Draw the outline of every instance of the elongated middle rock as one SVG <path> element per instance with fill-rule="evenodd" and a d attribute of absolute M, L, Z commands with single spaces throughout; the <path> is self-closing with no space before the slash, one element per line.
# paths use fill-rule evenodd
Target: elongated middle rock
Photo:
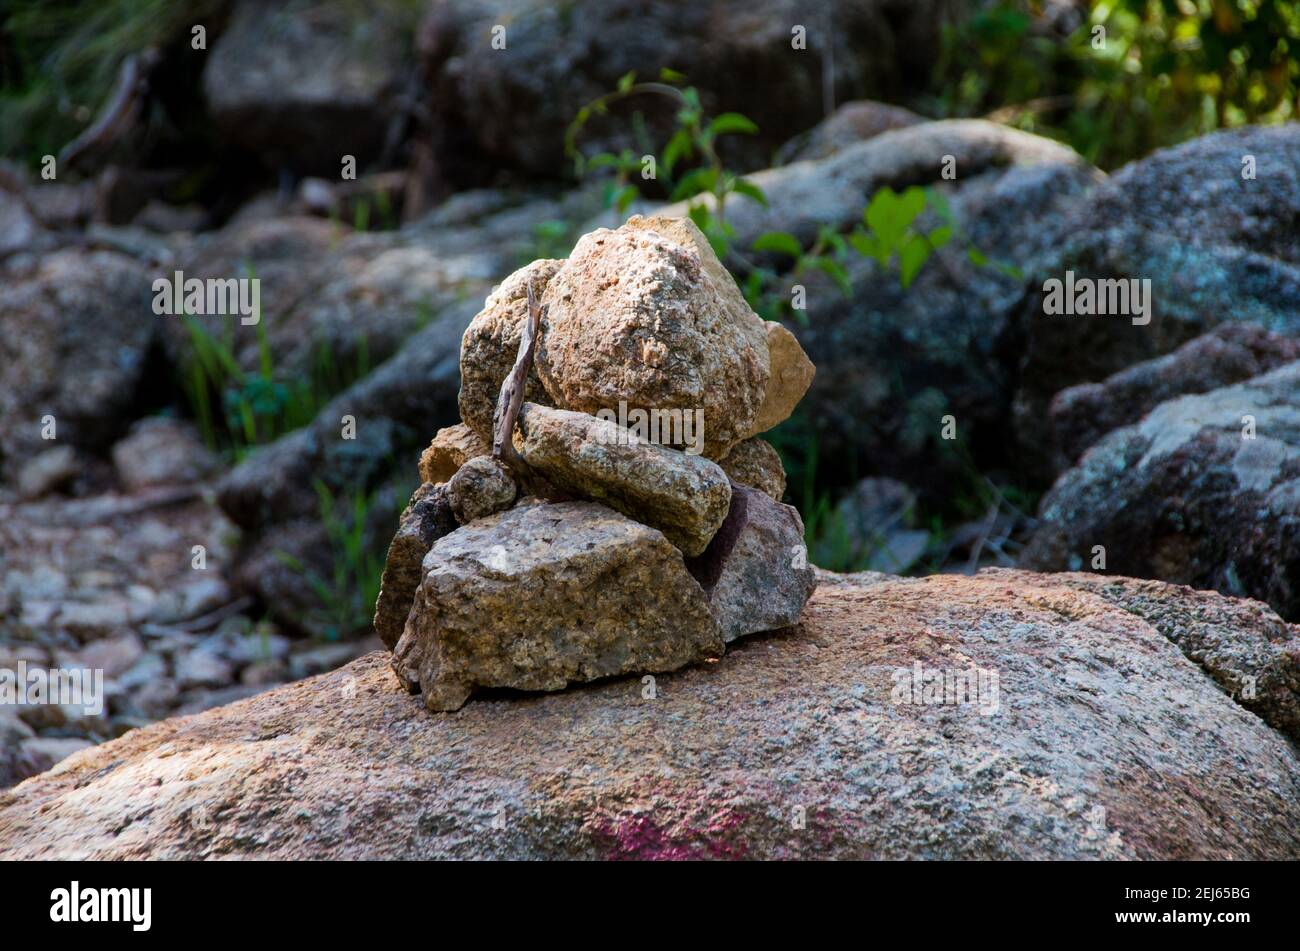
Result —
<path fill-rule="evenodd" d="M 579 413 L 525 403 L 521 411 L 516 446 L 526 462 L 558 488 L 573 495 L 603 503 L 660 531 L 688 556 L 702 553 L 727 516 L 731 493 L 728 477 L 716 462 L 639 440 L 614 422 Z"/>

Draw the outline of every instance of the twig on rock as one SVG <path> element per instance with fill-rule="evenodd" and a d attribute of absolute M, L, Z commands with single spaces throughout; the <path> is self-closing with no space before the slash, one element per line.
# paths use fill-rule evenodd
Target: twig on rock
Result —
<path fill-rule="evenodd" d="M 142 117 L 150 89 L 150 77 L 161 60 L 161 55 L 157 47 L 150 47 L 142 53 L 128 56 L 122 63 L 115 86 L 108 100 L 93 124 L 59 151 L 58 168 L 72 167 L 86 155 L 96 152 L 106 153 L 136 130 Z"/>
<path fill-rule="evenodd" d="M 527 379 L 532 367 L 541 314 L 541 308 L 530 279 L 527 290 L 528 315 L 522 331 L 519 348 L 514 365 L 502 385 L 494 415 L 492 457 L 511 470 L 521 483 L 530 482 L 530 469 L 514 447 L 513 434 L 525 394 Z"/>

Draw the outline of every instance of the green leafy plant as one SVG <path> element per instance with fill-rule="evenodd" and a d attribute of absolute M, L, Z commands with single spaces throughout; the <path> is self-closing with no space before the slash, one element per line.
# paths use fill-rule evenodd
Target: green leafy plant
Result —
<path fill-rule="evenodd" d="M 846 263 L 852 252 L 875 261 L 884 269 L 896 265 L 901 287 L 906 290 L 939 249 L 956 241 L 966 247 L 967 257 L 976 266 L 993 268 L 1017 280 L 1022 276 L 1018 268 L 989 258 L 961 235 L 958 225 L 942 192 L 913 185 L 900 193 L 886 185 L 876 192 L 864 210 L 861 222 L 845 235 L 824 226 L 812 246 L 806 249 L 789 232 L 771 231 L 757 237 L 751 249 L 791 259 L 788 273 L 796 279 L 812 269 L 823 271 L 847 296 L 853 291 Z M 770 320 L 792 315 L 798 322 L 806 323 L 804 311 L 790 309 L 783 294 L 778 292 L 777 272 L 756 266 L 747 277 L 746 291 L 757 311 Z M 928 228 L 921 224 L 928 208 L 938 223 Z M 957 279 L 944 267 L 943 272 L 955 285 Z"/>
<path fill-rule="evenodd" d="M 615 90 L 584 105 L 568 129 L 565 145 L 578 175 L 605 172 L 604 202 L 621 219 L 643 193 L 637 182 L 645 170 L 646 156 L 639 157 L 630 149 L 584 156 L 577 145 L 579 133 L 594 116 L 607 114 L 614 103 L 640 95 L 668 96 L 677 106 L 676 124 L 657 161 L 655 179 L 673 201 L 687 201 L 688 214 L 706 236 L 719 257 L 742 264 L 741 287 L 754 310 L 767 319 L 792 319 L 806 324 L 806 315 L 788 304 L 782 274 L 796 278 L 812 270 L 823 272 L 847 295 L 852 289 L 846 263 L 851 252 L 874 259 L 883 267 L 897 266 L 901 287 L 908 288 L 937 250 L 956 240 L 964 240 L 969 260 L 976 266 L 992 266 L 1013 277 L 1020 277 L 1016 268 L 993 261 L 961 237 L 950 208 L 940 191 L 912 186 L 899 193 L 887 186 L 878 190 L 863 211 L 862 222 L 846 235 L 824 225 L 809 248 L 789 231 L 769 231 L 759 236 L 747 250 L 735 246 L 736 230 L 725 218 L 728 199 L 737 195 L 767 206 L 767 197 L 755 183 L 726 169 L 718 153 L 717 140 L 724 135 L 753 135 L 758 129 L 751 120 L 736 112 L 709 118 L 702 109 L 697 89 L 682 85 L 681 75 L 665 69 L 660 82 L 637 82 L 634 72 L 623 76 Z M 921 228 L 922 215 L 928 208 L 940 222 L 932 228 Z M 781 271 L 762 262 L 764 255 L 786 263 Z"/>
<path fill-rule="evenodd" d="M 321 479 L 313 483 L 319 502 L 320 517 L 330 543 L 331 567 L 327 577 L 304 564 L 301 559 L 281 550 L 274 553 L 279 561 L 304 578 L 318 598 L 318 607 L 306 620 L 309 626 L 321 631 L 324 640 L 338 640 L 368 628 L 379 593 L 385 560 L 383 548 L 377 544 L 368 528 L 374 507 L 381 504 L 386 493 L 354 490 L 337 497 Z"/>
<path fill-rule="evenodd" d="M 913 185 L 899 194 L 887 186 L 876 192 L 863 213 L 863 224 L 847 239 L 856 251 L 886 267 L 895 259 L 898 265 L 900 282 L 903 288 L 908 288 L 932 254 L 952 240 L 953 228 L 948 224 L 942 224 L 926 233 L 918 227 L 918 219 L 927 206 L 927 192 Z"/>
<path fill-rule="evenodd" d="M 1091 161 L 1108 169 L 1199 134 L 1249 123 L 1276 123 L 1295 119 L 1300 101 L 1300 1 L 1280 0 L 1092 0 L 1077 26 L 1065 36 L 1056 34 L 1035 14 L 1040 5 L 1032 0 L 997 0 L 946 32 L 932 93 L 924 99 L 923 110 L 942 117 L 986 114 L 1026 130 L 1064 140 Z"/>
<path fill-rule="evenodd" d="M 578 176 L 606 169 L 614 173 L 605 188 L 605 203 L 621 217 L 642 194 L 637 180 L 646 181 L 644 159 L 627 148 L 618 154 L 603 151 L 587 158 L 578 147 L 578 136 L 594 116 L 607 115 L 611 106 L 626 99 L 649 95 L 667 98 L 676 108 L 674 130 L 655 162 L 653 180 L 666 190 L 670 201 L 687 201 L 690 217 L 707 237 L 719 257 L 726 256 L 736 232 L 726 219 L 727 201 L 734 195 L 766 205 L 768 201 L 759 186 L 726 168 L 718 152 L 718 140 L 727 135 L 752 135 L 759 130 L 751 120 L 736 112 L 710 117 L 704 111 L 697 88 L 683 85 L 685 78 L 673 70 L 663 69 L 657 82 L 638 82 L 634 72 L 621 77 L 616 90 L 599 97 L 582 107 L 566 132 L 565 148 Z"/>
<path fill-rule="evenodd" d="M 205 442 L 211 449 L 228 451 L 236 462 L 252 450 L 310 422 L 331 398 L 370 371 L 370 361 L 365 338 L 357 339 L 355 360 L 348 367 L 339 367 L 328 344 L 323 343 L 314 348 L 310 373 L 290 379 L 276 370 L 263 319 L 256 326 L 258 358 L 257 371 L 245 371 L 234 354 L 233 325 L 224 321 L 222 336 L 215 336 L 196 316 L 183 316 L 191 347 L 181 369 L 181 385 Z"/>

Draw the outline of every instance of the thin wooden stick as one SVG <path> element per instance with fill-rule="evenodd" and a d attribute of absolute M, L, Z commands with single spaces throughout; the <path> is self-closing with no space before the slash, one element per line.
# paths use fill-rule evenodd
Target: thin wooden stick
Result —
<path fill-rule="evenodd" d="M 513 433 L 524 398 L 528 376 L 532 367 L 537 337 L 540 325 L 541 309 L 530 279 L 527 289 L 528 314 L 522 331 L 519 348 L 514 365 L 502 384 L 494 416 L 492 453 L 494 458 L 508 467 L 520 480 L 527 480 L 530 473 L 529 467 L 515 449 L 513 442 Z"/>

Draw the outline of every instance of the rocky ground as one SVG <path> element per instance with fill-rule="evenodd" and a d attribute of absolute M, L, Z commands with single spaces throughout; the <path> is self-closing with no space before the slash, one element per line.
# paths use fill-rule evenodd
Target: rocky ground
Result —
<path fill-rule="evenodd" d="M 80 499 L 75 507 L 58 498 L 26 503 L 0 502 L 0 563 L 4 568 L 0 589 L 0 667 L 14 671 L 21 660 L 30 667 L 103 670 L 105 705 L 98 713 L 78 705 L 0 706 L 0 784 L 7 786 L 50 767 L 71 752 L 162 718 L 205 710 L 341 664 L 378 645 L 377 638 L 331 643 L 288 638 L 227 581 L 234 529 L 198 485 L 160 485 L 132 493 L 110 492 Z M 204 569 L 197 569 L 190 549 L 197 539 L 207 546 Z"/>

